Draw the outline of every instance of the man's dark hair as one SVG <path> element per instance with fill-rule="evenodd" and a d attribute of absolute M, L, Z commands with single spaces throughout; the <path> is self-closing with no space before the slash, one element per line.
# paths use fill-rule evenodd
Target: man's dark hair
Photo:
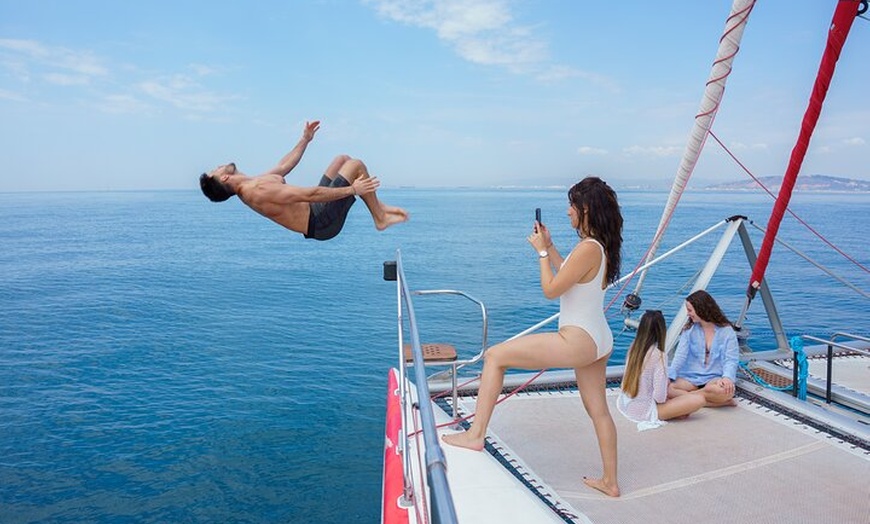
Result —
<path fill-rule="evenodd" d="M 204 195 L 212 201 L 215 202 L 223 202 L 235 194 L 228 190 L 226 186 L 217 180 L 203 172 L 199 179 L 201 189 Z"/>

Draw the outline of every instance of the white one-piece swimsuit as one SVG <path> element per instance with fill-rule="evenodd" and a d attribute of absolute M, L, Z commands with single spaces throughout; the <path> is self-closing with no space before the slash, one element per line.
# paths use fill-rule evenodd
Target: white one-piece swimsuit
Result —
<path fill-rule="evenodd" d="M 560 309 L 559 328 L 566 326 L 573 326 L 581 328 L 588 333 L 595 343 L 597 356 L 600 358 L 610 353 L 613 347 L 613 334 L 604 314 L 603 305 L 605 293 L 601 286 L 607 263 L 603 247 L 597 240 L 590 238 L 582 242 L 594 242 L 599 248 L 602 257 L 599 269 L 595 277 L 588 282 L 573 284 L 560 298 Z M 571 255 L 570 253 L 563 262 L 563 267 Z"/>

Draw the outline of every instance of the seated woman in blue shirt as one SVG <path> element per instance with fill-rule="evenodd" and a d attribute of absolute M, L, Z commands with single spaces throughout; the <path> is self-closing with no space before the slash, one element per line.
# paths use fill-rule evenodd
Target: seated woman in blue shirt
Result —
<path fill-rule="evenodd" d="M 671 381 L 668 390 L 668 397 L 673 398 L 699 390 L 704 396 L 708 407 L 716 407 L 735 404 L 734 400 L 736 373 L 739 357 L 739 348 L 735 332 L 730 323 L 710 294 L 703 290 L 699 290 L 690 294 L 686 299 L 688 320 L 680 336 L 679 343 L 670 366 L 668 375 Z"/>

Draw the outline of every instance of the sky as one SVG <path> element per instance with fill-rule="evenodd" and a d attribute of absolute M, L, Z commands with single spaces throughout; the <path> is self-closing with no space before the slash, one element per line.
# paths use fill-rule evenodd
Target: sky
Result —
<path fill-rule="evenodd" d="M 620 186 L 668 187 L 677 172 L 731 6 L 731 0 L 605 1 L 559 0 L 242 0 L 120 2 L 116 0 L 0 0 L 0 153 L 3 165 L 1 191 L 195 189 L 199 173 L 233 160 L 248 175 L 266 171 L 297 143 L 306 120 L 321 120 L 321 127 L 299 166 L 287 178 L 289 183 L 313 186 L 334 155 L 347 154 L 362 159 L 384 187 L 527 186 L 566 186 L 591 173 Z M 759 0 L 751 15 L 712 131 L 755 176 L 780 175 L 786 168 L 815 77 L 836 2 L 828 0 Z M 870 47 L 870 20 L 857 19 L 845 47 L 801 172 L 870 180 L 870 73 L 866 52 Z M 721 147 L 709 139 L 688 188 L 749 178 Z"/>

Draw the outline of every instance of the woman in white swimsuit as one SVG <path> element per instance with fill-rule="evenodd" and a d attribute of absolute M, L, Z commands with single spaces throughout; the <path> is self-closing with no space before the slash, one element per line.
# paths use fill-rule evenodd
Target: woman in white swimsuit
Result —
<path fill-rule="evenodd" d="M 541 287 L 546 298 L 560 298 L 560 319 L 558 332 L 531 334 L 490 347 L 486 352 L 474 419 L 468 431 L 442 436 L 446 443 L 475 450 L 483 449 L 488 424 L 503 384 L 505 371 L 509 368 L 533 369 L 554 368 L 574 368 L 580 394 L 584 406 L 594 425 L 603 464 L 603 477 L 583 479 L 586 484 L 611 496 L 619 496 L 617 477 L 617 440 L 616 429 L 606 401 L 606 367 L 613 343 L 613 335 L 604 315 L 603 302 L 605 289 L 618 278 L 621 259 L 622 227 L 623 222 L 616 194 L 605 182 L 596 177 L 587 177 L 572 187 L 568 193 L 569 204 L 567 213 L 580 239 L 568 256 L 563 258 L 553 244 L 548 229 L 537 221 L 528 239 L 539 255 Z"/>

